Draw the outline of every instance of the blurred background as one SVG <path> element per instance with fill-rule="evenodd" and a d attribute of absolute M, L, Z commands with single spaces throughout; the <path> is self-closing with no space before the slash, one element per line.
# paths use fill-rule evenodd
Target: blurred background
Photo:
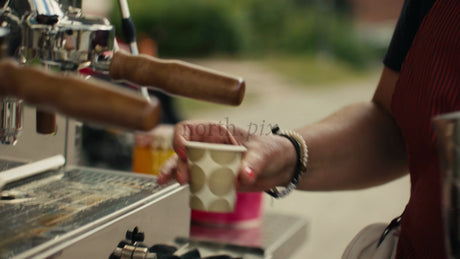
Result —
<path fill-rule="evenodd" d="M 181 59 L 245 78 L 247 89 L 245 99 L 240 107 L 230 107 L 179 98 L 165 99 L 170 109 L 164 116 L 165 123 L 186 119 L 206 119 L 246 128 L 255 134 L 268 134 L 270 125 L 279 124 L 281 128 L 292 129 L 317 121 L 347 104 L 371 99 L 382 68 L 382 60 L 388 45 L 402 5 L 402 0 L 379 1 L 375 0 L 240 0 L 230 1 L 208 0 L 154 0 L 148 1 L 128 1 L 136 30 L 140 52 L 164 58 Z M 387 222 L 401 214 L 409 195 L 409 178 L 405 177 L 386 185 L 366 190 L 328 193 L 297 192 L 281 200 L 272 200 L 265 196 L 264 211 L 294 215 L 309 219 L 308 239 L 292 258 L 338 258 L 356 233 L 367 225 L 376 222 Z M 108 0 L 83 1 L 84 12 L 107 16 L 120 33 L 120 12 L 116 1 Z M 126 165 L 130 165 L 130 148 L 125 156 Z"/>

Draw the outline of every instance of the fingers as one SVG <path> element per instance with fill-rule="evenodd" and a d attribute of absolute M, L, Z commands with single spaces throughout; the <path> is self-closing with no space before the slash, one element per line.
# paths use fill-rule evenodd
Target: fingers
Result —
<path fill-rule="evenodd" d="M 256 178 L 262 171 L 265 164 L 265 160 L 262 156 L 263 154 L 252 149 L 253 150 L 248 150 L 246 154 L 244 155 L 239 174 L 239 182 L 243 185 L 250 185 L 254 183 Z"/>
<path fill-rule="evenodd" d="M 290 141 L 285 138 L 276 136 L 269 136 L 265 137 L 254 137 L 244 144 L 248 150 L 243 158 L 238 178 L 238 190 L 243 191 L 261 191 L 270 189 L 276 186 L 286 186 L 290 181 L 295 168 L 296 158 L 295 150 Z"/>
<path fill-rule="evenodd" d="M 173 140 L 173 146 L 177 156 L 173 159 L 167 162 L 161 171 L 162 172 L 159 178 L 159 183 L 164 183 L 174 178 L 183 185 L 189 181 L 189 174 L 187 161 L 186 146 L 187 141 L 198 141 L 212 143 L 239 145 L 239 141 L 233 135 L 239 129 L 234 127 L 232 132 L 226 128 L 221 124 L 207 122 L 189 121 L 185 121 L 176 125 Z M 250 182 L 254 181 L 254 173 L 249 169 L 247 169 L 244 178 L 243 182 Z"/>
<path fill-rule="evenodd" d="M 186 141 L 199 141 L 211 143 L 230 144 L 235 145 L 239 145 L 238 141 L 229 130 L 226 129 L 223 125 L 219 124 L 212 123 L 206 122 L 194 122 L 186 121 L 180 123 L 176 125 L 175 130 L 173 141 L 173 146 L 180 159 L 184 161 L 186 160 Z"/>
<path fill-rule="evenodd" d="M 158 184 L 162 185 L 167 183 L 173 179 L 177 180 L 180 184 L 184 184 L 188 183 L 189 179 L 189 175 L 187 162 L 180 160 L 178 156 L 174 154 L 165 162 L 160 170 L 160 173 L 158 177 Z"/>
<path fill-rule="evenodd" d="M 189 173 L 187 161 L 185 161 L 179 160 L 177 164 L 176 171 L 176 180 L 181 184 L 185 184 L 189 182 Z"/>
<path fill-rule="evenodd" d="M 186 141 L 196 141 L 212 143 L 229 144 L 239 144 L 238 140 L 232 135 L 239 129 L 233 127 L 232 130 L 227 129 L 223 124 L 218 124 L 210 122 L 190 121 L 185 121 L 176 125 L 173 143 L 175 147 L 185 147 Z"/>
<path fill-rule="evenodd" d="M 186 161 L 186 141 L 190 139 L 191 133 L 190 124 L 186 122 L 183 122 L 176 125 L 173 140 L 173 146 L 175 151 L 178 156 L 182 161 Z"/>
<path fill-rule="evenodd" d="M 160 170 L 160 174 L 158 176 L 158 184 L 162 185 L 167 183 L 168 182 L 172 179 L 176 172 L 177 163 L 178 159 L 177 155 L 172 155 L 162 166 Z"/>
<path fill-rule="evenodd" d="M 242 162 L 240 171 L 238 177 L 237 189 L 242 192 L 251 191 L 262 191 L 270 189 L 273 185 L 273 178 L 265 176 L 265 175 L 269 169 L 266 164 L 270 162 L 266 153 L 258 149 L 252 149 L 246 153 Z"/>

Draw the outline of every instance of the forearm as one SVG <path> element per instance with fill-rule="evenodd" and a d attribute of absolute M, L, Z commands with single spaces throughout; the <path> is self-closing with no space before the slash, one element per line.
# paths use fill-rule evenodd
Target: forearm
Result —
<path fill-rule="evenodd" d="M 383 108 L 372 102 L 368 102 L 348 106 L 318 123 L 297 130 L 304 138 L 309 148 L 308 169 L 297 188 L 307 190 L 340 190 L 364 188 L 384 183 L 401 176 L 407 172 L 406 165 L 406 158 L 404 144 L 398 128 L 391 116 Z"/>

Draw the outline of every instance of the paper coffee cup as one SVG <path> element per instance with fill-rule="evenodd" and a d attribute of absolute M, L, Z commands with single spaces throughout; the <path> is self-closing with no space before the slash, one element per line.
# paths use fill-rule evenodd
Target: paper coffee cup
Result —
<path fill-rule="evenodd" d="M 235 182 L 240 166 L 242 156 L 246 149 L 242 146 L 221 144 L 198 142 L 186 142 L 189 169 L 190 175 L 190 189 L 191 193 L 190 200 L 190 208 L 196 210 L 214 212 L 232 212 L 234 209 L 236 198 Z"/>

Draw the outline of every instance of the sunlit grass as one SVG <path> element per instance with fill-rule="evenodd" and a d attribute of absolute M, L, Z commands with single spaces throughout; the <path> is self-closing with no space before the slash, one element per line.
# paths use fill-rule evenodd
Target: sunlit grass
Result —
<path fill-rule="evenodd" d="M 273 56 L 264 58 L 259 61 L 261 65 L 275 71 L 297 85 L 308 87 L 312 87 L 328 85 L 331 86 L 362 80 L 376 75 L 380 71 L 380 67 L 377 63 L 364 68 L 357 68 L 336 60 L 332 57 L 319 55 L 315 56 L 304 56 Z"/>
<path fill-rule="evenodd" d="M 195 112 L 200 112 L 218 110 L 222 108 L 230 107 L 228 105 L 218 104 L 205 101 L 197 100 L 188 98 L 184 98 L 178 97 L 179 98 L 175 99 L 175 103 L 176 107 L 180 110 L 182 114 L 186 116 L 186 115 L 191 114 Z M 258 96 L 255 94 L 246 92 L 245 96 L 244 97 L 244 102 L 251 102 L 256 101 Z"/>

